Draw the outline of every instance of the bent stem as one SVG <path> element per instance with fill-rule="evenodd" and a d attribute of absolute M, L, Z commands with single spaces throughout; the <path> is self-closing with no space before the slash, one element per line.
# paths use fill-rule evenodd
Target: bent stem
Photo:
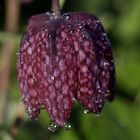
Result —
<path fill-rule="evenodd" d="M 60 17 L 60 7 L 59 0 L 52 0 L 52 10 L 55 14 L 55 17 Z"/>

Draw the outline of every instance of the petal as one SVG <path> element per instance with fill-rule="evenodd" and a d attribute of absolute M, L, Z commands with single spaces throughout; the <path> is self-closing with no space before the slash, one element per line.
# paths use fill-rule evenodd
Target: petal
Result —
<path fill-rule="evenodd" d="M 29 96 L 29 100 L 25 103 L 28 108 L 32 108 L 30 101 L 33 99 L 40 104 L 39 108 L 44 105 L 49 114 L 53 121 L 55 121 L 58 125 L 63 126 L 70 116 L 71 109 L 72 109 L 74 94 L 77 90 L 77 76 L 77 71 L 76 66 L 74 62 L 76 62 L 76 56 L 75 51 L 73 47 L 73 41 L 71 40 L 72 36 L 69 31 L 70 29 L 66 23 L 56 21 L 53 25 L 49 23 L 46 25 L 46 29 L 38 30 L 33 34 L 29 33 L 31 29 L 29 30 L 28 34 L 25 35 L 21 44 L 20 53 L 21 54 L 19 60 L 23 60 L 27 67 L 25 72 L 19 62 L 19 65 L 18 69 L 24 74 L 22 77 L 19 74 L 20 83 L 26 83 L 27 87 L 27 92 L 29 92 L 25 94 L 26 97 Z M 27 82 L 30 77 L 32 78 L 31 81 L 34 80 L 34 84 L 30 87 L 29 83 Z M 36 95 L 36 99 L 32 97 L 32 89 Z M 24 92 L 20 86 L 21 90 L 23 96 Z M 30 114 L 28 115 L 32 116 L 35 114 Z"/>
<path fill-rule="evenodd" d="M 22 43 L 22 45 L 19 52 L 17 68 L 18 68 L 18 78 L 20 85 L 21 92 L 22 94 L 23 102 L 24 102 L 26 106 L 26 110 L 31 118 L 36 118 L 38 116 L 40 109 L 41 102 L 40 104 L 38 101 L 38 96 L 37 85 L 38 85 L 34 75 L 35 75 L 34 68 L 33 70 L 35 64 L 35 60 L 33 60 L 33 55 L 34 51 L 31 44 L 30 43 L 30 38 L 28 34 L 29 33 L 26 33 L 23 38 L 21 45 Z"/>
<path fill-rule="evenodd" d="M 58 25 L 56 22 L 53 26 L 47 28 L 52 29 L 48 31 L 48 48 L 47 52 L 45 56 L 47 61 L 46 63 L 44 62 L 46 68 L 47 76 L 44 75 L 44 81 L 47 80 L 48 85 L 47 85 L 44 96 L 44 104 L 47 110 L 51 117 L 58 125 L 63 126 L 70 116 L 70 114 L 72 107 L 73 103 L 74 93 L 72 93 L 76 91 L 76 85 L 75 81 L 76 75 L 76 66 L 75 68 L 76 57 L 74 49 L 71 47 L 73 44 L 72 40 L 70 39 L 72 35 L 70 34 L 68 29 L 69 29 L 65 23 L 61 24 L 58 21 Z"/>
<path fill-rule="evenodd" d="M 46 13 L 35 15 L 31 17 L 30 18 L 28 21 L 28 25 L 26 31 L 30 32 L 28 33 L 30 34 L 34 34 L 38 32 L 40 30 L 45 29 L 47 24 L 50 20 L 51 18 L 51 14 L 48 12 Z"/>
<path fill-rule="evenodd" d="M 114 96 L 114 92 L 115 74 L 114 65 L 110 43 L 106 34 L 101 24 L 98 19 L 94 16 L 87 14 L 75 13 L 71 13 L 69 14 L 65 14 L 64 17 L 67 16 L 69 17 L 69 22 L 76 24 L 79 28 L 79 23 L 81 23 L 79 29 L 76 34 L 78 34 L 77 39 L 78 49 L 78 69 L 79 67 L 78 76 L 79 80 L 78 87 L 78 91 L 77 98 L 84 107 L 91 111 L 95 113 L 99 113 L 101 110 L 104 104 L 107 99 L 111 100 Z"/>

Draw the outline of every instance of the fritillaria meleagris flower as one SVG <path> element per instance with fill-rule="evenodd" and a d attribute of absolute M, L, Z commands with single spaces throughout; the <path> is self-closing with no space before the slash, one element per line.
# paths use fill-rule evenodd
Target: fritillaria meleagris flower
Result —
<path fill-rule="evenodd" d="M 61 15 L 57 14 L 54 12 L 48 12 L 43 14 L 32 16 L 29 20 L 28 26 L 26 31 L 23 37 L 19 51 L 19 55 L 17 67 L 18 67 L 18 78 L 23 99 L 28 113 L 31 118 L 36 118 L 38 115 L 42 106 L 45 107 L 51 118 L 58 126 L 63 126 L 68 119 L 69 119 L 73 104 L 76 100 L 86 109 L 90 112 L 97 114 L 100 113 L 104 105 L 105 101 L 109 101 L 113 99 L 114 95 L 113 93 L 114 88 L 115 74 L 114 65 L 111 47 L 110 43 L 106 34 L 100 22 L 96 16 L 90 14 L 84 13 L 68 13 Z"/>

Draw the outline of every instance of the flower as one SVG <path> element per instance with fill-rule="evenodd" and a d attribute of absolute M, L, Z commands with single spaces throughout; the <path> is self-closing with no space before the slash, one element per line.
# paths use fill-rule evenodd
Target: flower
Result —
<path fill-rule="evenodd" d="M 26 32 L 23 37 L 19 51 L 19 55 L 17 67 L 18 71 L 18 78 L 21 92 L 27 111 L 29 115 L 33 119 L 37 117 L 42 107 L 46 109 L 50 116 L 53 121 L 59 126 L 63 126 L 67 121 L 70 117 L 71 110 L 76 99 L 85 109 L 86 109 L 90 112 L 97 114 L 100 113 L 106 101 L 112 100 L 114 96 L 115 70 L 111 47 L 110 42 L 100 22 L 96 16 L 90 14 L 84 13 L 68 13 L 57 17 L 55 13 L 51 12 L 48 12 L 43 14 L 37 15 L 30 18 Z"/>

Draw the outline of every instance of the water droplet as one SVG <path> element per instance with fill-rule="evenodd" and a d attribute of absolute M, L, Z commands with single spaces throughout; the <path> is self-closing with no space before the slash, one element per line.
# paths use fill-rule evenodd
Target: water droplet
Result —
<path fill-rule="evenodd" d="M 71 34 L 74 33 L 74 30 L 71 30 L 70 32 Z"/>
<path fill-rule="evenodd" d="M 51 76 L 51 80 L 54 80 L 55 79 L 54 76 Z"/>
<path fill-rule="evenodd" d="M 96 23 L 100 23 L 99 19 L 98 21 L 97 19 Z"/>
<path fill-rule="evenodd" d="M 69 123 L 65 123 L 63 127 L 64 127 L 65 130 L 70 130 L 71 128 L 71 124 Z"/>
<path fill-rule="evenodd" d="M 101 93 L 102 92 L 100 88 L 98 89 L 98 93 Z"/>
<path fill-rule="evenodd" d="M 81 23 L 79 24 L 78 25 L 79 29 L 81 29 L 83 27 Z"/>
<path fill-rule="evenodd" d="M 74 103 L 75 101 L 76 103 L 76 99 L 75 98 L 72 99 Z"/>
<path fill-rule="evenodd" d="M 106 33 L 102 33 L 102 36 L 106 37 L 108 35 Z"/>
<path fill-rule="evenodd" d="M 101 115 L 97 113 L 98 114 L 93 114 L 97 117 L 99 117 Z"/>
<path fill-rule="evenodd" d="M 39 49 L 38 47 L 37 52 L 40 52 L 40 48 Z"/>
<path fill-rule="evenodd" d="M 87 114 L 91 112 L 90 110 L 85 109 L 84 112 L 84 114 Z"/>
<path fill-rule="evenodd" d="M 31 107 L 27 107 L 26 110 L 27 113 L 30 114 L 32 113 L 32 111 Z"/>
<path fill-rule="evenodd" d="M 28 99 L 24 97 L 22 97 L 21 100 L 22 101 L 25 103 L 29 100 Z"/>
<path fill-rule="evenodd" d="M 86 37 L 85 34 L 82 34 L 82 38 L 85 38 Z"/>
<path fill-rule="evenodd" d="M 56 132 L 58 128 L 58 125 L 53 121 L 52 120 L 49 124 L 48 129 L 50 132 Z"/>
<path fill-rule="evenodd" d="M 99 108 L 102 108 L 102 104 L 99 104 Z"/>
<path fill-rule="evenodd" d="M 36 110 L 36 108 L 32 108 L 32 112 L 35 112 Z"/>
<path fill-rule="evenodd" d="M 39 120 L 38 119 L 38 117 L 34 118 L 35 121 Z"/>
<path fill-rule="evenodd" d="M 66 20 L 67 20 L 71 17 L 69 15 L 65 15 L 62 17 Z"/>
<path fill-rule="evenodd" d="M 21 66 L 23 63 L 21 60 L 20 62 Z"/>
<path fill-rule="evenodd" d="M 51 32 L 49 35 L 48 33 L 48 37 L 51 38 L 52 36 Z"/>
<path fill-rule="evenodd" d="M 18 52 L 15 54 L 18 56 L 21 54 Z"/>
<path fill-rule="evenodd" d="M 51 13 L 51 19 L 55 19 L 54 18 L 56 19 L 57 17 L 56 13 L 52 12 Z"/>
<path fill-rule="evenodd" d="M 104 101 L 101 99 L 98 101 L 101 103 Z"/>
<path fill-rule="evenodd" d="M 106 95 L 108 96 L 110 92 L 110 90 L 106 90 Z"/>
<path fill-rule="evenodd" d="M 111 63 L 114 63 L 114 60 L 112 58 Z"/>
<path fill-rule="evenodd" d="M 109 63 L 108 62 L 104 62 L 103 65 L 105 66 L 109 66 Z"/>
<path fill-rule="evenodd" d="M 100 102 L 97 100 L 93 101 L 97 104 Z"/>
<path fill-rule="evenodd" d="M 44 109 L 45 109 L 45 106 L 43 105 L 39 108 Z"/>
<path fill-rule="evenodd" d="M 32 53 L 32 48 L 30 46 L 27 51 L 27 52 L 30 56 Z"/>

